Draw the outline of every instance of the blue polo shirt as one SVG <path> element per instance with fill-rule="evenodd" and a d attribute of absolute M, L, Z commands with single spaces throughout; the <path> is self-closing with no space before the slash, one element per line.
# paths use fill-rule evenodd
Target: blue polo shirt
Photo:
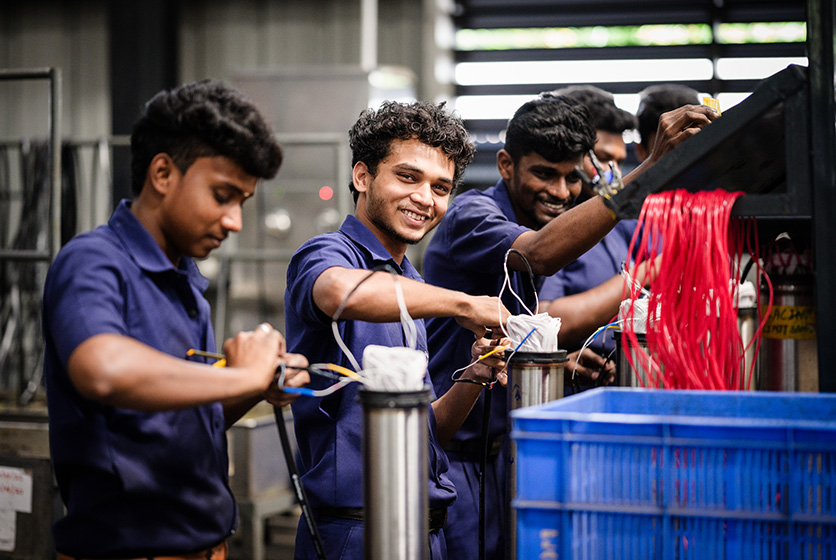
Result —
<path fill-rule="evenodd" d="M 587 252 L 552 276 L 546 279 L 540 293 L 540 300 L 551 301 L 559 298 L 584 292 L 594 288 L 620 273 L 622 262 L 626 260 L 630 243 L 637 224 L 637 220 L 626 220 L 618 223 L 607 235 L 604 239 Z M 612 329 L 598 335 L 590 347 L 606 356 L 616 348 Z"/>
<path fill-rule="evenodd" d="M 220 404 L 156 413 L 140 412 L 102 404 L 82 397 L 71 383 L 65 364 L 78 345 L 95 335 L 110 333 L 128 336 L 167 354 L 184 359 L 189 348 L 215 349 L 209 306 L 203 294 L 208 284 L 191 259 L 183 257 L 176 269 L 154 240 L 130 212 L 128 201 L 121 202 L 106 225 L 74 238 L 59 252 L 47 275 L 43 299 L 44 367 L 49 413 L 50 450 L 57 483 L 68 513 L 52 526 L 56 549 L 66 554 L 87 557 L 130 557 L 182 553 L 207 548 L 228 537 L 237 526 L 237 508 L 228 484 L 228 460 L 223 409 Z"/>
<path fill-rule="evenodd" d="M 422 282 L 420 275 L 407 259 L 399 266 L 371 231 L 354 216 L 349 215 L 338 232 L 327 233 L 309 240 L 295 253 L 288 267 L 285 307 L 287 342 L 289 351 L 304 354 L 311 363 L 333 363 L 354 369 L 339 347 L 332 332 L 331 321 L 316 305 L 313 298 L 313 286 L 320 274 L 330 267 L 370 270 L 379 265 L 388 264 L 405 277 Z M 362 407 L 357 401 L 358 384 L 353 383 L 325 398 L 299 398 L 292 405 L 296 433 L 303 471 L 302 480 L 312 507 L 363 507 L 362 472 Z M 361 360 L 364 348 L 370 344 L 394 347 L 406 346 L 401 323 L 375 323 L 342 320 L 338 322 L 341 336 L 357 360 Z M 455 490 L 446 475 L 448 465 L 446 456 L 437 443 L 434 413 L 429 406 L 430 439 L 429 452 L 429 504 L 431 508 L 448 506 L 455 498 Z M 423 320 L 415 320 L 418 333 L 418 350 L 427 351 L 426 332 Z M 334 381 L 312 376 L 310 387 L 315 389 L 330 385 Z"/>
<path fill-rule="evenodd" d="M 505 254 L 519 235 L 531 229 L 518 225 L 504 181 L 500 180 L 496 185 L 483 191 L 470 190 L 456 196 L 427 248 L 424 259 L 424 276 L 428 283 L 474 295 L 498 296 L 505 277 L 503 267 Z M 463 328 L 452 318 L 431 318 L 427 323 L 430 358 L 429 367 L 436 393 L 443 394 L 452 386 L 451 372 L 470 363 L 474 334 Z M 496 385 L 492 399 L 490 437 L 506 433 L 506 390 Z M 454 439 L 463 440 L 481 436 L 484 394 L 482 394 Z M 529 273 L 509 270 L 511 287 L 534 312 L 535 296 Z M 506 287 L 502 299 L 504 305 L 514 315 L 526 313 L 519 302 Z M 535 277 L 535 285 L 542 283 L 542 277 Z"/>

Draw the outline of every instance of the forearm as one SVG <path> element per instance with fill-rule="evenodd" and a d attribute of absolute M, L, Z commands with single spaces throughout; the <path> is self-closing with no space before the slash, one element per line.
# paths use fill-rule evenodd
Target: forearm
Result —
<path fill-rule="evenodd" d="M 83 397 L 105 404 L 144 411 L 157 411 L 190 407 L 233 398 L 257 398 L 265 387 L 258 387 L 258 380 L 235 367 L 217 368 L 167 355 L 128 337 L 112 334 L 101 334 L 86 340 L 71 354 L 67 365 L 71 381 Z"/>
<path fill-rule="evenodd" d="M 243 397 L 228 399 L 222 402 L 226 429 L 228 429 L 258 403 L 262 401 L 264 397 L 260 393 L 259 395 L 250 397 Z"/>
<path fill-rule="evenodd" d="M 527 259 L 534 274 L 550 276 L 596 245 L 616 225 L 617 220 L 610 209 L 606 207 L 602 198 L 596 196 L 551 221 L 539 230 L 524 232 L 514 242 L 511 247 L 521 252 Z M 527 270 L 521 260 L 512 255 L 509 259 L 509 264 L 513 269 L 523 271 Z"/>
<path fill-rule="evenodd" d="M 464 382 L 455 383 L 445 394 L 432 403 L 437 425 L 439 442 L 443 445 L 449 442 L 461 426 L 471 411 L 483 389 L 484 385 Z"/>
<path fill-rule="evenodd" d="M 333 316 L 341 304 L 346 303 L 338 318 L 348 320 L 361 320 L 369 322 L 392 322 L 400 320 L 400 310 L 396 294 L 395 279 L 393 275 L 385 272 L 376 272 L 369 276 L 369 271 L 334 267 L 322 273 L 314 285 L 313 296 L 318 307 L 328 316 Z M 469 295 L 402 277 L 396 279 L 400 284 L 407 309 L 413 318 L 427 318 L 445 316 L 467 316 L 470 306 Z"/>

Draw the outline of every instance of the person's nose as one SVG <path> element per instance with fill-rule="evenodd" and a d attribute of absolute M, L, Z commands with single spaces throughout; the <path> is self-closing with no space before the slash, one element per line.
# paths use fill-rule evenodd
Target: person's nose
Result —
<path fill-rule="evenodd" d="M 565 177 L 560 177 L 549 182 L 547 189 L 547 193 L 554 198 L 563 200 L 572 197 Z"/>
<path fill-rule="evenodd" d="M 432 192 L 432 187 L 429 182 L 422 182 L 416 186 L 415 190 L 411 193 L 410 198 L 413 202 L 423 207 L 427 208 L 431 207 L 433 203 Z"/>
<path fill-rule="evenodd" d="M 241 230 L 242 226 L 242 210 L 240 205 L 231 205 L 225 212 L 221 218 L 221 224 L 224 229 L 230 232 L 237 232 Z"/>

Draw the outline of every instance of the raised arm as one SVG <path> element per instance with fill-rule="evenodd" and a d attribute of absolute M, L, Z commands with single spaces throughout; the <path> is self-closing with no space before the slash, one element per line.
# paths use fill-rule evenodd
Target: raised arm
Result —
<path fill-rule="evenodd" d="M 596 196 L 556 218 L 537 231 L 526 231 L 518 237 L 511 246 L 522 253 L 529 262 L 535 274 L 550 276 L 586 252 L 605 236 L 617 224 L 617 219 L 600 198 Z M 664 155 L 695 134 L 719 115 L 715 110 L 704 106 L 686 105 L 668 113 L 663 114 L 659 122 L 656 139 L 650 156 L 622 180 L 628 184 L 654 164 Z M 509 265 L 517 270 L 525 270 L 525 265 L 515 254 L 509 257 Z"/>

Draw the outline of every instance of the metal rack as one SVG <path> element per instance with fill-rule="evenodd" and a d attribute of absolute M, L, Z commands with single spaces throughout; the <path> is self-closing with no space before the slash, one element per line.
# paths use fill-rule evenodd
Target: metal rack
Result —
<path fill-rule="evenodd" d="M 49 101 L 49 141 L 51 148 L 51 216 L 48 239 L 48 246 L 45 251 L 29 250 L 20 251 L 0 249 L 0 259 L 50 261 L 57 253 L 60 248 L 61 214 L 61 122 L 62 114 L 61 91 L 61 70 L 56 68 L 41 68 L 37 69 L 20 69 L 6 70 L 0 69 L 0 81 L 39 80 L 48 80 L 50 88 Z"/>
<path fill-rule="evenodd" d="M 0 416 L 0 467 L 15 470 L 31 480 L 30 501 L 30 512 L 12 512 L 16 516 L 12 558 L 23 560 L 47 559 L 54 553 L 49 528 L 61 504 L 54 486 L 49 454 L 45 411 L 29 411 L 18 413 L 3 410 Z M 61 189 L 62 183 L 61 150 L 61 71 L 56 68 L 30 69 L 0 70 L 0 81 L 19 80 L 47 80 L 49 84 L 49 108 L 50 184 L 49 216 L 45 248 L 20 250 L 0 248 L 0 265 L 7 262 L 34 263 L 49 263 L 61 247 Z M 17 336 L 10 325 L 4 325 L 4 338 Z M 18 391 L 9 391 L 12 407 L 16 404 L 12 398 Z M 0 374 L 4 364 L 0 363 Z"/>

